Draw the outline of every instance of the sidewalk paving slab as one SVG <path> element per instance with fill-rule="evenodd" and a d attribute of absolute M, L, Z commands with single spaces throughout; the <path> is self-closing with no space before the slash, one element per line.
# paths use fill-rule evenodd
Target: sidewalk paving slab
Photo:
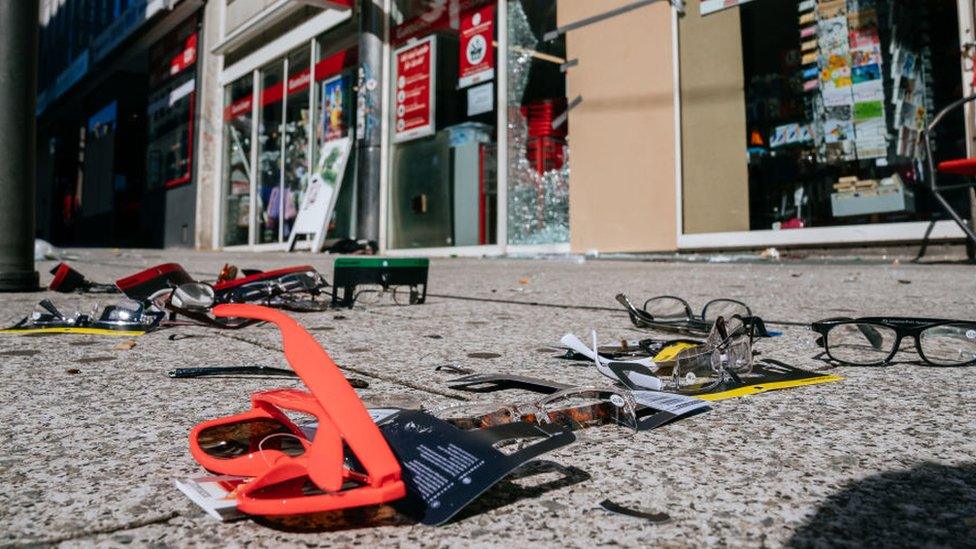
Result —
<path fill-rule="evenodd" d="M 333 531 L 304 533 L 257 521 L 221 524 L 205 516 L 173 487 L 173 480 L 201 472 L 188 453 L 187 434 L 197 422 L 247 409 L 252 391 L 299 384 L 293 380 L 241 379 L 170 380 L 164 373 L 177 367 L 259 364 L 286 368 L 275 329 L 259 326 L 232 333 L 184 327 L 139 337 L 131 350 L 116 350 L 117 339 L 92 336 L 3 337 L 0 341 L 0 443 L 0 546 L 39 543 L 65 544 L 328 546 L 391 544 L 411 546 L 510 546 L 513 542 L 568 546 L 811 545 L 858 539 L 899 546 L 910 530 L 918 541 L 963 546 L 976 537 L 976 426 L 971 409 L 976 382 L 969 369 L 939 369 L 901 363 L 887 368 L 832 368 L 817 359 L 813 333 L 801 327 L 785 327 L 783 336 L 758 343 L 764 356 L 844 376 L 845 381 L 718 402 L 709 413 L 599 447 L 571 446 L 544 457 L 563 468 L 500 484 L 454 522 L 438 528 L 406 524 L 395 518 L 380 526 L 359 526 L 355 513 Z M 432 259 L 428 305 L 403 307 L 382 303 L 372 307 L 296 315 L 350 376 L 368 380 L 371 387 L 359 391 L 364 399 L 411 399 L 431 407 L 461 398 L 491 400 L 513 397 L 458 393 L 445 387 L 452 376 L 433 367 L 452 362 L 479 372 L 506 372 L 583 385 L 607 383 L 594 369 L 556 359 L 549 348 L 567 331 L 585 337 L 595 328 L 602 342 L 641 337 L 621 311 L 587 310 L 444 298 L 448 295 L 494 300 L 615 308 L 614 294 L 622 291 L 635 298 L 664 294 L 682 295 L 697 308 L 715 296 L 741 299 L 767 319 L 806 321 L 837 315 L 897 314 L 973 318 L 976 277 L 968 266 L 760 264 L 697 264 L 560 260 Z M 211 252 L 78 250 L 73 265 L 90 279 L 106 283 L 152 264 L 178 260 L 196 277 L 213 276 L 224 262 L 265 269 L 309 262 L 331 279 L 331 260 L 322 256 Z M 0 308 L 9 321 L 25 314 L 44 296 L 59 304 L 105 297 L 0 293 Z M 598 509 L 604 499 L 672 516 L 667 524 L 652 525 Z M 197 336 L 171 342 L 170 332 Z M 468 358 L 471 353 L 498 354 L 493 358 Z"/>

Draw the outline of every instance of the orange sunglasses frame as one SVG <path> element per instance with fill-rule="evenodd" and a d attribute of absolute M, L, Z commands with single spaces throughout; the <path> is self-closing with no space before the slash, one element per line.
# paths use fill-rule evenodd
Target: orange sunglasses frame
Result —
<path fill-rule="evenodd" d="M 357 395 L 335 363 L 313 337 L 288 315 L 280 311 L 257 305 L 243 304 L 220 304 L 212 309 L 216 317 L 248 318 L 274 323 L 281 332 L 285 358 L 310 390 L 279 389 L 252 395 L 252 411 L 202 423 L 192 430 L 190 436 L 191 455 L 206 469 L 225 474 L 257 477 L 238 490 L 238 507 L 242 512 L 259 515 L 292 515 L 378 504 L 402 498 L 406 493 L 399 464 L 382 434 Z M 302 456 L 291 457 L 275 449 L 255 451 L 236 458 L 222 459 L 208 455 L 199 445 L 198 436 L 204 429 L 262 418 L 275 419 L 291 430 L 308 449 Z M 256 494 L 260 490 L 307 477 L 326 494 L 304 495 L 299 488 L 283 495 L 263 498 Z M 307 413 L 318 418 L 319 424 L 314 439 L 309 444 L 299 428 L 292 423 L 279 408 Z M 366 471 L 363 475 L 345 467 L 344 443 Z M 342 489 L 347 480 L 354 480 L 362 486 Z"/>

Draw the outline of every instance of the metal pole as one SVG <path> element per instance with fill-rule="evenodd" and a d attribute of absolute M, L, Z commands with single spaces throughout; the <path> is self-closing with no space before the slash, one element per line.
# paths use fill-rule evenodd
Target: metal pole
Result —
<path fill-rule="evenodd" d="M 963 60 L 961 64 L 962 73 L 963 95 L 967 96 L 976 93 L 976 86 L 974 86 L 974 66 L 965 60 L 976 58 L 976 33 L 973 28 L 976 23 L 976 16 L 973 0 L 957 0 L 957 11 Z M 976 125 L 974 125 L 974 107 L 973 103 L 967 103 L 964 110 L 967 156 L 972 158 L 976 153 Z M 969 205 L 969 224 L 970 232 L 976 232 L 976 190 L 970 189 L 968 193 Z M 976 243 L 967 239 L 966 246 L 967 257 L 971 260 L 976 259 Z"/>
<path fill-rule="evenodd" d="M 375 0 L 361 0 L 359 6 L 359 60 L 356 113 L 357 117 L 356 137 L 357 143 L 357 199 L 356 238 L 379 242 L 379 231 L 382 131 L 379 117 L 383 115 L 380 108 L 383 88 L 383 58 L 384 8 Z"/>
<path fill-rule="evenodd" d="M 0 1 L 0 103 L 0 204 L 0 291 L 37 291 L 39 278 L 34 265 L 33 247 L 35 226 L 35 143 L 36 139 L 35 110 L 39 0 L 19 0 L 15 1 Z"/>

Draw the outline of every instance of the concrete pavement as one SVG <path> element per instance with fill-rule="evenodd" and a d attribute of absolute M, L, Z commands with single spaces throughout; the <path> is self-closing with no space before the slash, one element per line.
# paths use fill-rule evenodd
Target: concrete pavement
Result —
<path fill-rule="evenodd" d="M 596 447 L 569 447 L 545 456 L 555 465 L 497 486 L 454 522 L 438 528 L 412 525 L 393 515 L 366 526 L 355 515 L 319 517 L 314 524 L 247 520 L 224 525 L 208 518 L 173 487 L 173 480 L 200 472 L 187 450 L 187 433 L 197 422 L 245 410 L 251 392 L 297 382 L 257 379 L 170 380 L 164 372 L 183 366 L 260 364 L 286 368 L 275 329 L 259 326 L 229 334 L 198 328 L 179 328 L 139 337 L 131 350 L 116 350 L 117 339 L 70 335 L 0 338 L 0 545 L 46 544 L 81 545 L 317 545 L 498 546 L 531 543 L 539 545 L 808 546 L 851 544 L 966 546 L 976 537 L 976 423 L 971 406 L 976 390 L 975 369 L 938 369 L 903 363 L 883 368 L 832 368 L 818 359 L 811 331 L 783 325 L 784 336 L 759 343 L 764 356 L 845 376 L 843 381 L 716 403 L 711 412 L 630 439 Z M 745 300 L 763 318 L 806 322 L 830 316 L 881 314 L 975 318 L 976 269 L 963 265 L 765 263 L 729 264 L 597 261 L 560 257 L 540 260 L 478 259 L 433 259 L 428 304 L 409 308 L 384 303 L 368 308 L 296 315 L 350 375 L 371 382 L 360 396 L 375 402 L 401 398 L 432 406 L 461 398 L 500 398 L 457 393 L 444 386 L 450 376 L 433 368 L 450 361 L 479 372 L 509 372 L 582 385 L 606 382 L 595 370 L 554 359 L 550 347 L 567 331 L 583 335 L 596 328 L 603 342 L 639 336 L 622 312 L 505 303 L 509 301 L 615 308 L 614 295 L 621 291 L 633 296 L 681 295 L 697 307 L 714 297 Z M 322 256 L 204 252 L 77 250 L 71 263 L 92 280 L 108 282 L 153 264 L 178 260 L 197 278 L 213 277 L 225 262 L 264 269 L 308 262 L 331 279 L 331 260 Z M 0 294 L 0 320 L 9 325 L 45 296 L 67 309 L 105 297 L 38 294 Z M 655 525 L 602 511 L 597 504 L 605 498 L 672 517 L 669 523 Z M 193 335 L 172 342 L 170 333 Z"/>

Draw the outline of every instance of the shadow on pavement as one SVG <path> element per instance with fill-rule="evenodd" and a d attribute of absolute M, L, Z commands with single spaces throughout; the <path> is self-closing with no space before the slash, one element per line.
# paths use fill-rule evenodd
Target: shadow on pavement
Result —
<path fill-rule="evenodd" d="M 786 546 L 792 547 L 865 546 L 973 546 L 976 535 L 976 463 L 956 467 L 930 463 L 926 463 L 907 471 L 887 472 L 852 483 L 842 491 L 831 496 L 806 523 L 800 526 Z"/>
<path fill-rule="evenodd" d="M 354 530 L 384 526 L 412 525 L 413 521 L 397 512 L 394 508 L 388 505 L 378 505 L 348 509 L 339 511 L 302 515 L 293 515 L 277 517 L 254 517 L 254 523 L 279 531 L 294 533 L 318 533 Z"/>
<path fill-rule="evenodd" d="M 577 484 L 588 480 L 592 477 L 580 468 L 563 466 L 551 461 L 532 461 L 498 483 L 461 511 L 451 522 L 459 521 L 503 507 L 524 499 L 536 499 L 548 492 Z M 400 526 L 416 524 L 415 520 L 399 512 L 391 505 L 379 505 L 323 513 L 277 517 L 254 517 L 255 523 L 279 531 L 295 533 L 317 533 L 389 526 Z"/>
<path fill-rule="evenodd" d="M 543 500 L 542 496 L 547 493 L 584 482 L 591 478 L 590 474 L 574 466 L 564 466 L 552 461 L 542 460 L 528 463 L 498 483 L 461 511 L 451 522 L 456 522 L 509 505 L 524 499 Z"/>

